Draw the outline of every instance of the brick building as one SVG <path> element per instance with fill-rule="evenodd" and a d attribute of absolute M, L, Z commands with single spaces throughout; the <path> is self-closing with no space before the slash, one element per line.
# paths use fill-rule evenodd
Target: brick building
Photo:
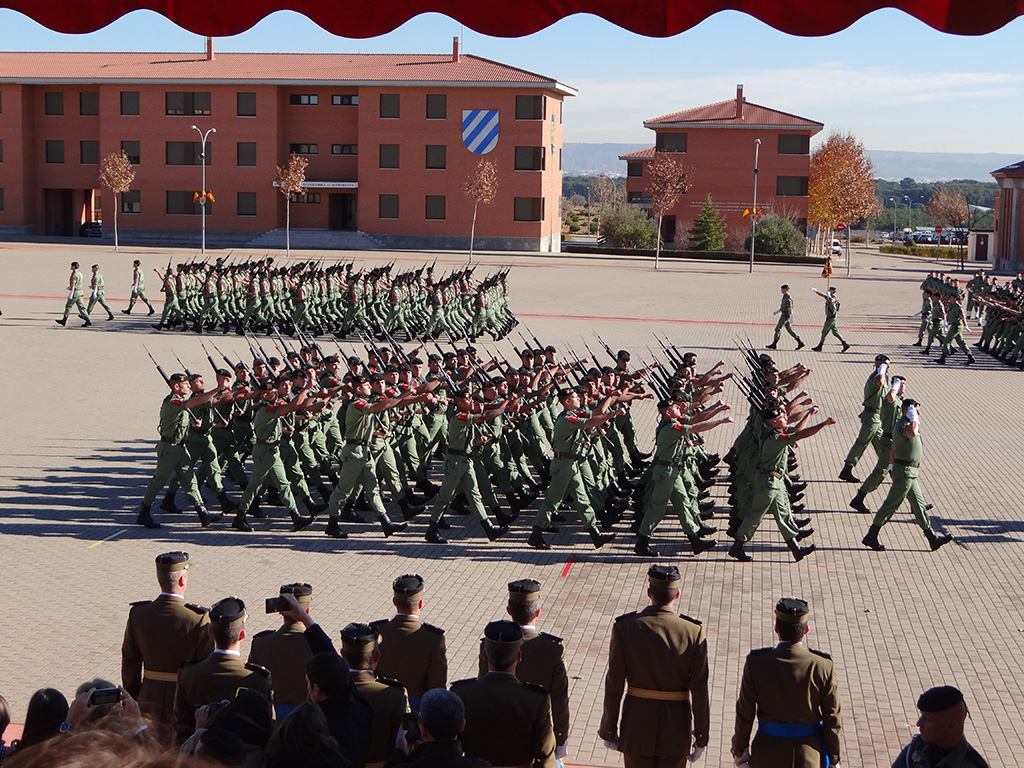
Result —
<path fill-rule="evenodd" d="M 1016 272 L 1024 270 L 1024 203 L 1024 160 L 999 169 L 991 173 L 998 185 L 994 206 L 995 216 L 994 253 L 996 268 Z"/>
<path fill-rule="evenodd" d="M 655 132 L 656 145 L 619 156 L 627 162 L 626 201 L 650 207 L 648 166 L 658 153 L 672 153 L 693 169 L 692 187 L 663 219 L 663 236 L 666 242 L 685 248 L 688 239 L 687 231 L 699 213 L 708 194 L 720 212 L 726 215 L 727 248 L 743 248 L 743 238 L 750 234 L 750 220 L 742 215 L 753 203 L 755 140 L 759 138 L 757 208 L 767 213 L 775 213 L 795 220 L 802 229 L 806 229 L 811 137 L 823 129 L 823 124 L 771 108 L 747 102 L 739 84 L 735 99 L 686 110 L 645 121 L 644 126 Z"/>
<path fill-rule="evenodd" d="M 206 229 L 260 233 L 285 226 L 285 198 L 273 187 L 277 165 L 284 165 L 292 152 L 308 157 L 306 193 L 291 204 L 292 227 L 360 230 L 396 247 L 466 247 L 473 209 L 461 186 L 483 156 L 494 161 L 500 176 L 495 202 L 480 206 L 476 228 L 477 244 L 483 248 L 553 251 L 559 250 L 563 98 L 577 91 L 550 78 L 460 52 L 457 38 L 449 55 L 340 54 L 215 54 L 210 40 L 206 54 L 100 53 L 4 53 L 0 60 L 0 230 L 72 236 L 86 220 L 112 221 L 112 194 L 98 185 L 100 159 L 123 148 L 137 166 L 135 184 L 120 203 L 119 229 L 199 231 L 199 206 L 193 199 L 201 183 L 201 132 L 213 127 L 206 150 L 206 187 L 216 200 L 207 207 Z M 466 145 L 493 148 L 488 154 L 473 153 Z"/>

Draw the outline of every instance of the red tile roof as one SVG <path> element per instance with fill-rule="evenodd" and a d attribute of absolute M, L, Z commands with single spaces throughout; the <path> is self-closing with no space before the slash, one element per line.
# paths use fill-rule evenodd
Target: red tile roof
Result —
<path fill-rule="evenodd" d="M 463 54 L 456 63 L 451 54 L 375 54 L 217 53 L 211 61 L 203 53 L 3 52 L 0 56 L 0 81 L 34 83 L 86 81 L 92 83 L 117 82 L 165 82 L 183 81 L 209 83 L 258 82 L 270 84 L 323 84 L 420 83 L 537 85 L 557 89 L 568 95 L 575 95 L 575 90 L 548 77 L 479 57 Z"/>
<path fill-rule="evenodd" d="M 655 156 L 655 147 L 650 147 L 618 155 L 619 160 L 640 159 L 653 159 Z"/>
<path fill-rule="evenodd" d="M 736 119 L 736 99 L 724 101 L 686 110 L 644 121 L 644 127 L 688 125 L 689 126 L 712 125 L 725 127 L 732 126 L 774 126 L 782 128 L 810 128 L 816 131 L 824 127 L 822 123 L 770 108 L 744 101 L 742 119 Z"/>

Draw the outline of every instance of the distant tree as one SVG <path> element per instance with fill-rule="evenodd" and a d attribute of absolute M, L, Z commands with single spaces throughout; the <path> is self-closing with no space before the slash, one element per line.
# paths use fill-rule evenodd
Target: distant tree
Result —
<path fill-rule="evenodd" d="M 650 180 L 649 189 L 653 212 L 657 219 L 657 235 L 655 261 L 655 269 L 658 269 L 660 256 L 662 223 L 664 215 L 673 207 L 680 196 L 686 193 L 692 184 L 692 170 L 677 159 L 666 154 L 656 156 L 647 169 Z"/>
<path fill-rule="evenodd" d="M 601 217 L 599 232 L 601 237 L 613 246 L 625 248 L 648 249 L 655 245 L 657 237 L 657 224 L 641 209 L 635 206 L 615 205 L 608 208 Z"/>
<path fill-rule="evenodd" d="M 965 227 L 970 217 L 967 199 L 961 194 L 947 188 L 941 190 L 932 197 L 927 206 L 927 211 L 935 220 L 941 224 L 959 228 Z"/>
<path fill-rule="evenodd" d="M 290 256 L 290 205 L 293 195 L 304 194 L 305 173 L 308 165 L 308 159 L 292 153 L 285 167 L 278 166 L 276 179 L 279 191 L 285 196 L 286 202 L 286 254 Z"/>
<path fill-rule="evenodd" d="M 601 175 L 593 188 L 592 195 L 592 199 L 596 201 L 597 205 L 603 208 L 616 202 L 618 196 L 615 184 L 608 179 L 605 175 Z"/>
<path fill-rule="evenodd" d="M 722 214 L 715 208 L 710 194 L 708 194 L 700 214 L 694 221 L 692 226 L 688 232 L 691 238 L 690 249 L 698 251 L 723 251 L 726 239 L 726 216 Z"/>
<path fill-rule="evenodd" d="M 463 191 L 474 203 L 469 254 L 469 262 L 472 263 L 475 234 L 475 226 L 478 207 L 480 203 L 488 204 L 492 202 L 497 194 L 498 182 L 498 177 L 496 165 L 488 159 L 482 159 L 467 179 L 463 186 Z"/>
<path fill-rule="evenodd" d="M 866 156 L 863 144 L 851 134 L 834 133 L 812 154 L 808 187 L 808 219 L 818 225 L 820 229 L 832 230 L 839 224 L 851 225 L 866 217 L 876 215 L 883 209 L 874 192 L 874 170 L 870 159 Z"/>
<path fill-rule="evenodd" d="M 758 253 L 774 255 L 799 255 L 805 252 L 805 237 L 791 220 L 774 214 L 767 214 L 759 218 L 755 238 L 755 249 Z M 745 239 L 745 250 L 750 251 L 750 235 Z"/>
<path fill-rule="evenodd" d="M 112 191 L 114 197 L 113 206 L 114 236 L 115 244 L 114 251 L 118 250 L 118 234 L 117 215 L 120 204 L 119 196 L 130 189 L 135 177 L 135 171 L 126 153 L 122 150 L 105 157 L 101 163 L 101 170 L 99 178 L 100 183 Z"/>

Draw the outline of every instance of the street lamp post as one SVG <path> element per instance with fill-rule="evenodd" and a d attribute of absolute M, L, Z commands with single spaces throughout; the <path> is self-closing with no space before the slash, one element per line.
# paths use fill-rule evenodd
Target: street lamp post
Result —
<path fill-rule="evenodd" d="M 205 211 L 206 201 L 205 166 L 207 137 L 212 133 L 216 132 L 215 128 L 211 127 L 205 133 L 195 125 L 190 126 L 199 133 L 201 137 L 201 152 L 200 156 L 201 162 L 201 186 L 200 198 L 201 212 L 201 253 L 205 255 Z"/>
<path fill-rule="evenodd" d="M 893 202 L 894 206 L 893 231 L 893 241 L 895 244 L 896 238 L 896 232 L 897 224 L 896 220 L 897 208 L 897 204 L 895 198 L 890 197 L 888 201 Z"/>
<path fill-rule="evenodd" d="M 912 219 L 912 204 L 909 196 L 904 195 L 903 198 L 906 201 L 908 210 L 908 228 L 913 234 Z"/>
<path fill-rule="evenodd" d="M 755 159 L 753 173 L 753 202 L 751 214 L 752 229 L 751 230 L 751 243 L 749 273 L 753 273 L 754 261 L 756 226 L 757 208 L 756 210 L 758 168 L 759 146 L 761 142 L 759 138 L 755 140 Z"/>

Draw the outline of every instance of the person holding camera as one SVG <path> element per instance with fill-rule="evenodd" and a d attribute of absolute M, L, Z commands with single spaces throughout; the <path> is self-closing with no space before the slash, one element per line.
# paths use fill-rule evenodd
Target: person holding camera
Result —
<path fill-rule="evenodd" d="M 280 613 L 283 623 L 275 630 L 263 630 L 253 637 L 248 658 L 248 663 L 264 667 L 270 671 L 274 686 L 274 708 L 277 719 L 282 720 L 293 710 L 307 699 L 305 672 L 305 663 L 313 654 L 303 634 L 305 626 L 284 612 L 294 607 L 282 597 L 290 594 L 297 602 L 301 610 L 308 614 L 312 598 L 313 587 L 306 583 L 282 584 L 278 597 L 265 600 L 267 613 Z"/>
<path fill-rule="evenodd" d="M 440 688 L 430 690 L 423 695 L 418 715 L 412 714 L 407 716 L 395 742 L 395 748 L 383 768 L 413 767 L 418 768 L 489 768 L 492 764 L 482 758 L 465 756 L 459 737 L 466 725 L 465 707 L 461 699 L 453 692 Z"/>

